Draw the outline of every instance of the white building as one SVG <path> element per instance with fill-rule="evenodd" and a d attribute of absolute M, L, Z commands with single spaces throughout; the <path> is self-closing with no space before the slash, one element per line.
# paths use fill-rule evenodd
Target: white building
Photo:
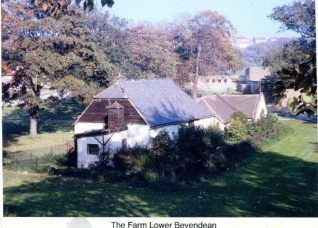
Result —
<path fill-rule="evenodd" d="M 267 76 L 270 76 L 271 74 L 269 68 L 261 67 L 250 67 L 246 69 L 245 74 L 245 80 L 244 84 L 242 81 L 241 86 L 241 91 L 245 93 L 257 93 L 260 91 L 261 81 L 263 79 Z"/>
<path fill-rule="evenodd" d="M 239 77 L 235 75 L 213 75 L 209 76 L 200 76 L 197 81 L 197 88 L 199 92 L 204 93 L 233 93 L 237 91 L 238 87 L 238 83 Z"/>
<path fill-rule="evenodd" d="M 240 111 L 244 113 L 247 117 L 249 121 L 254 122 L 258 120 L 263 116 L 267 116 L 267 109 L 265 100 L 264 96 L 261 92 L 260 94 L 238 95 L 213 95 L 207 96 L 200 98 L 198 102 L 201 106 L 205 107 L 209 110 L 210 114 L 215 116 L 215 121 L 214 123 L 217 128 L 224 130 L 229 126 L 229 122 L 231 117 L 236 111 Z"/>
<path fill-rule="evenodd" d="M 152 80 L 143 80 L 118 82 L 95 96 L 93 100 L 80 116 L 75 123 L 75 140 L 77 155 L 77 161 L 78 167 L 86 167 L 97 162 L 99 158 L 99 154 L 103 151 L 109 150 L 112 156 L 119 148 L 132 147 L 136 145 L 151 146 L 152 139 L 157 136 L 160 131 L 165 130 L 173 137 L 178 131 L 181 124 L 190 124 L 199 125 L 204 127 L 215 126 L 216 122 L 214 115 L 205 108 L 199 105 L 188 95 L 177 86 L 172 80 L 160 79 L 154 79 Z"/>

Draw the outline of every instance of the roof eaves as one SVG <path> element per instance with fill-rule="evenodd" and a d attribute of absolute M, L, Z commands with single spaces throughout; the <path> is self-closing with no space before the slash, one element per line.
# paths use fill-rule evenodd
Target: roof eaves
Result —
<path fill-rule="evenodd" d="M 216 117 L 224 123 L 227 123 L 227 121 L 220 117 L 217 113 L 209 104 L 206 100 L 205 98 L 202 98 L 203 101 L 211 112 L 215 114 L 215 118 Z"/>
<path fill-rule="evenodd" d="M 216 117 L 213 115 L 209 116 L 211 115 L 208 116 L 203 118 L 192 119 L 180 121 L 171 122 L 167 123 L 154 125 L 150 126 L 150 128 L 154 128 L 161 127 L 165 126 L 174 125 L 185 123 L 192 121 L 201 120 L 201 119 L 205 119 L 213 117 Z"/>
<path fill-rule="evenodd" d="M 89 105 L 88 105 L 77 119 L 73 124 L 74 126 L 78 121 L 83 115 L 87 110 L 93 102 L 95 100 L 92 100 Z"/>

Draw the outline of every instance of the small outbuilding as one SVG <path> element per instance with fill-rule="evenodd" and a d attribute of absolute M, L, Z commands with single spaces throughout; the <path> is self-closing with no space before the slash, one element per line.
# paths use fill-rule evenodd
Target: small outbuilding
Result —
<path fill-rule="evenodd" d="M 212 95 L 203 97 L 198 100 L 199 104 L 209 110 L 210 114 L 215 116 L 216 127 L 222 130 L 225 130 L 229 123 L 230 119 L 234 112 L 239 111 L 243 112 L 247 117 L 249 121 L 254 122 L 258 120 L 263 116 L 267 116 L 267 109 L 263 93 L 258 94 L 240 95 Z"/>

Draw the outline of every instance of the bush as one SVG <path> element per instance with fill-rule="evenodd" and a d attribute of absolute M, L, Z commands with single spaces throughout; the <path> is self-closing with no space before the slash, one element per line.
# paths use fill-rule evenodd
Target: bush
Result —
<path fill-rule="evenodd" d="M 110 160 L 111 162 L 110 156 L 110 152 L 109 147 L 108 149 L 104 151 L 99 154 L 99 159 L 97 163 L 95 164 L 96 168 L 103 170 L 109 170 L 111 167 Z"/>
<path fill-rule="evenodd" d="M 224 133 L 220 130 L 213 128 L 209 128 L 204 130 L 204 142 L 206 146 L 209 151 L 214 151 L 221 147 L 223 147 L 225 144 L 224 137 Z"/>
<path fill-rule="evenodd" d="M 67 166 L 70 167 L 77 167 L 77 154 L 74 148 L 75 147 L 71 147 L 66 154 L 65 160 L 64 158 L 61 162 L 62 164 Z"/>
<path fill-rule="evenodd" d="M 152 167 L 148 167 L 156 171 L 157 175 L 158 175 L 163 178 L 167 175 L 172 173 L 168 171 L 172 171 L 174 164 L 175 166 L 174 159 L 174 147 L 173 142 L 169 135 L 170 134 L 166 131 L 161 131 L 153 140 L 152 148 L 150 152 L 149 156 L 152 162 Z"/>
<path fill-rule="evenodd" d="M 250 141 L 243 141 L 237 144 L 229 145 L 225 148 L 224 153 L 224 155 L 226 159 L 228 164 L 226 165 L 230 166 L 237 163 L 239 161 L 247 158 L 257 151 L 257 150 L 254 146 Z"/>
<path fill-rule="evenodd" d="M 126 148 L 128 149 L 121 149 L 117 151 L 113 158 L 114 168 L 118 170 L 123 174 L 125 175 L 128 171 L 135 171 L 133 172 L 140 171 L 146 169 L 151 166 L 151 159 L 149 156 L 150 152 L 148 148 L 142 146 L 136 145 L 137 146 Z"/>
<path fill-rule="evenodd" d="M 176 163 L 180 166 L 175 168 L 175 172 L 177 177 L 188 182 L 193 180 L 204 173 L 204 166 L 207 155 L 206 156 L 206 151 L 207 147 L 205 143 L 204 137 L 205 131 L 201 127 L 191 126 L 181 126 L 178 132 L 178 136 L 176 142 L 176 149 L 175 147 L 176 154 L 175 159 L 176 157 Z"/>
<path fill-rule="evenodd" d="M 238 143 L 241 141 L 246 139 L 248 135 L 249 131 L 249 126 L 246 115 L 244 113 L 240 112 L 235 112 L 232 116 L 229 122 L 229 127 L 226 131 L 226 138 L 228 143 L 233 144 Z"/>
<path fill-rule="evenodd" d="M 252 125 L 250 133 L 250 138 L 253 143 L 257 145 L 272 142 L 279 140 L 282 136 L 286 135 L 290 130 L 287 126 L 285 126 L 280 122 L 276 116 L 272 114 L 269 114 L 265 117 L 263 117 L 254 124 Z"/>
<path fill-rule="evenodd" d="M 211 174 L 212 173 L 218 172 L 224 170 L 227 166 L 227 161 L 226 157 L 225 157 L 223 152 L 219 152 L 211 154 L 210 155 L 206 162 L 205 166 L 207 173 Z"/>

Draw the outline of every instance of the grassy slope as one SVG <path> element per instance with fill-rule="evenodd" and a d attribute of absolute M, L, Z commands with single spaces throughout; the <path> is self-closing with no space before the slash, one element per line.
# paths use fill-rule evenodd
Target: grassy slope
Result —
<path fill-rule="evenodd" d="M 89 180 L 73 178 L 57 177 L 35 174 L 4 171 L 4 199 L 5 203 L 4 210 L 5 215 L 17 216 L 318 216 L 317 170 L 318 154 L 316 150 L 317 134 L 315 124 L 309 124 L 301 122 L 284 122 L 293 127 L 294 132 L 279 142 L 265 147 L 263 152 L 256 154 L 254 158 L 237 168 L 216 176 L 204 181 L 188 191 L 172 193 L 158 192 L 146 189 L 131 187 L 125 184 L 114 184 L 106 183 L 101 180 Z"/>
<path fill-rule="evenodd" d="M 48 108 L 40 111 L 39 116 L 38 127 L 39 133 L 37 137 L 33 138 L 28 135 L 29 123 L 28 114 L 26 110 L 12 107 L 3 109 L 3 138 L 4 150 L 7 152 L 22 152 L 30 150 L 36 150 L 47 147 L 59 145 L 72 141 L 73 133 L 73 126 L 72 124 L 84 108 L 84 106 L 73 102 L 74 103 L 59 104 L 55 104 Z"/>

